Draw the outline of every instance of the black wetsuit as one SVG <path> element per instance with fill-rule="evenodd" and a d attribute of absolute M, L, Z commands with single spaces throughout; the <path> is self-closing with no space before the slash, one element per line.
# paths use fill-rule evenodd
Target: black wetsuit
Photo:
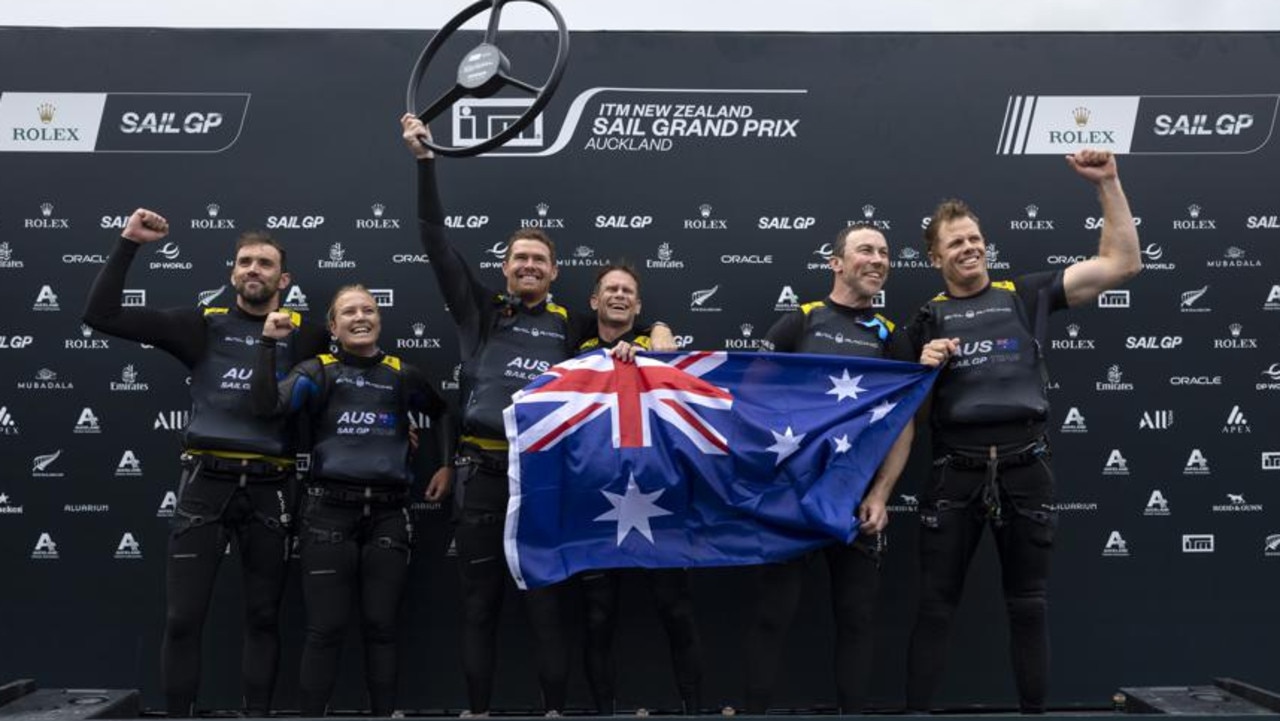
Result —
<path fill-rule="evenodd" d="M 941 293 L 923 307 L 907 332 L 917 352 L 933 338 L 961 338 L 961 350 L 940 374 L 933 391 L 931 418 L 934 462 L 930 486 L 920 501 L 920 601 L 908 656 L 907 705 L 910 710 L 928 711 L 943 670 L 947 638 L 970 563 L 985 526 L 990 523 L 1001 564 L 1002 584 L 1010 625 L 1011 652 L 1021 709 L 1025 712 L 1044 712 L 1048 678 L 1047 581 L 1057 513 L 1052 509 L 1054 482 L 1045 432 L 1048 404 L 1042 346 L 1048 314 L 1067 307 L 1061 272 L 1045 272 L 1020 276 L 1012 282 L 996 282 L 972 296 L 957 299 Z"/>
<path fill-rule="evenodd" d="M 192 416 L 184 435 L 183 473 L 166 562 L 166 619 L 162 655 L 165 696 L 170 716 L 191 715 L 200 678 L 201 636 L 218 566 L 230 537 L 235 535 L 241 558 L 246 609 L 242 664 L 245 706 L 251 715 L 265 715 L 269 709 L 278 660 L 278 608 L 285 578 L 290 507 L 287 479 L 294 475 L 294 441 L 291 427 L 283 420 L 261 420 L 253 415 L 249 398 L 249 382 L 264 318 L 247 314 L 239 308 L 122 308 L 120 301 L 127 271 L 138 249 L 137 243 L 121 238 L 91 288 L 84 316 L 85 323 L 102 332 L 155 346 L 173 355 L 191 371 Z M 327 336 L 318 326 L 302 325 L 287 339 L 278 370 L 324 350 Z"/>
<path fill-rule="evenodd" d="M 408 511 L 409 488 L 414 476 L 410 461 L 408 410 L 426 413 L 438 441 L 449 444 L 449 433 L 440 427 L 445 417 L 445 403 L 418 369 L 382 352 L 368 358 L 341 352 L 304 361 L 278 383 L 271 371 L 276 365 L 274 341 L 263 337 L 252 384 L 254 410 L 260 416 L 271 417 L 304 411 L 312 418 L 312 480 L 302 514 L 300 558 L 307 627 L 300 674 L 301 712 L 305 717 L 323 715 L 332 691 L 354 597 L 358 596 L 364 646 L 366 680 L 373 716 L 388 716 L 394 711 L 397 673 L 396 620 L 413 548 L 413 530 Z"/>
<path fill-rule="evenodd" d="M 504 557 L 503 528 L 508 502 L 507 445 L 501 410 L 511 403 L 511 395 L 553 365 L 570 357 L 576 345 L 575 323 L 564 308 L 546 300 L 530 308 L 517 298 L 490 289 L 476 279 L 470 267 L 446 237 L 443 214 L 432 160 L 419 161 L 419 216 L 422 241 L 450 312 L 458 328 L 461 356 L 462 424 L 455 483 L 456 537 L 463 606 L 463 661 L 471 713 L 489 711 L 495 666 L 497 625 L 509 574 Z M 538 650 L 540 682 L 545 710 L 563 711 L 567 689 L 568 645 L 561 611 L 560 584 L 522 593 Z"/>
<path fill-rule="evenodd" d="M 761 565 L 756 568 L 756 604 L 746 639 L 746 713 L 763 714 L 768 710 L 788 631 L 798 605 L 806 569 L 823 557 L 829 570 L 835 630 L 834 667 L 839 708 L 842 713 L 857 713 L 862 710 L 872 670 L 875 602 L 878 590 L 882 544 L 879 536 L 858 535 L 852 544 L 835 544 L 786 562 Z M 895 333 L 893 324 L 870 308 L 852 308 L 827 300 L 809 303 L 779 319 L 766 335 L 767 347 L 775 351 L 880 358 L 911 359 L 901 333 Z"/>
<path fill-rule="evenodd" d="M 645 569 L 641 571 L 649 585 L 662 623 L 667 634 L 677 689 L 685 715 L 697 714 L 701 706 L 700 692 L 703 674 L 702 646 L 694 612 L 688 570 L 679 568 Z M 617 626 L 623 571 L 605 569 L 583 572 L 577 576 L 584 593 L 586 615 L 585 664 L 588 680 L 597 714 L 612 715 L 616 709 L 616 667 L 613 646 Z M 612 348 L 624 340 L 645 351 L 651 347 L 649 335 L 634 329 L 608 343 L 596 336 L 584 340 L 579 347 L 580 352 Z"/>

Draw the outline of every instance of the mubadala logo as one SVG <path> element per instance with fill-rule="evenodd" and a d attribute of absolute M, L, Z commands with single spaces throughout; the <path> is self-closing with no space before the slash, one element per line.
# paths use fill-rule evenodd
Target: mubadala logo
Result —
<path fill-rule="evenodd" d="M 520 228 L 562 229 L 566 226 L 563 218 L 550 216 L 550 205 L 545 202 L 539 202 L 535 207 L 535 211 L 536 217 L 530 218 L 524 218 L 520 220 Z"/>
<path fill-rule="evenodd" d="M 220 205 L 216 203 L 210 203 L 205 206 L 206 217 L 202 218 L 192 218 L 190 224 L 191 229 L 196 230 L 232 230 L 236 228 L 236 223 L 235 219 L 221 216 L 222 209 Z"/>
<path fill-rule="evenodd" d="M 1241 410 L 1239 405 L 1233 405 L 1223 426 L 1221 432 L 1225 434 L 1246 434 L 1251 433 L 1251 428 L 1246 417 Z"/>
<path fill-rule="evenodd" d="M 800 308 L 800 300 L 798 296 L 790 285 L 784 285 L 775 304 L 775 311 L 794 311 Z"/>
<path fill-rule="evenodd" d="M 20 435 L 19 427 L 15 419 L 6 406 L 0 406 L 0 435 Z"/>
<path fill-rule="evenodd" d="M 1274 215 L 1257 216 L 1251 215 L 1246 219 L 1246 228 L 1251 230 L 1260 229 L 1280 229 L 1280 216 Z"/>
<path fill-rule="evenodd" d="M 155 249 L 155 253 L 160 256 L 163 260 L 150 262 L 147 267 L 151 270 L 192 270 L 193 264 L 189 261 L 182 261 L 178 260 L 181 254 L 180 246 L 176 242 L 170 241 Z"/>
<path fill-rule="evenodd" d="M 1210 286 L 1206 285 L 1199 289 L 1192 290 L 1183 292 L 1180 297 L 1180 311 L 1197 313 L 1206 312 L 1211 312 L 1211 308 L 1204 306 L 1198 306 L 1197 304 L 1207 292 Z"/>
<path fill-rule="evenodd" d="M 1126 289 L 1124 290 L 1108 290 L 1101 293 L 1097 299 L 1097 304 L 1099 308 L 1115 309 L 1124 308 L 1129 308 L 1131 302 L 1130 291 Z"/>
<path fill-rule="evenodd" d="M 171 491 L 167 491 L 162 498 L 162 500 L 157 510 L 156 517 L 161 518 L 172 518 L 175 514 L 177 506 L 177 497 L 175 492 Z"/>
<path fill-rule="evenodd" d="M 1263 504 L 1248 503 L 1243 494 L 1227 493 L 1227 504 L 1216 504 L 1212 506 L 1212 512 L 1263 512 Z"/>
<path fill-rule="evenodd" d="M 1125 349 L 1166 350 L 1170 350 L 1175 349 L 1181 346 L 1183 342 L 1183 337 L 1170 335 L 1162 336 L 1152 336 L 1127 336 L 1125 343 Z"/>
<path fill-rule="evenodd" d="M 1143 513 L 1144 516 L 1170 516 L 1169 503 L 1160 490 L 1157 489 L 1152 491 Z"/>
<path fill-rule="evenodd" d="M 1267 390 L 1270 391 L 1280 390 L 1280 363 L 1272 363 L 1268 368 L 1262 371 L 1261 375 L 1265 376 L 1270 381 L 1257 383 L 1255 389 L 1259 391 Z"/>
<path fill-rule="evenodd" d="M 1103 469 L 1102 475 L 1126 476 L 1130 475 L 1127 461 L 1118 448 L 1111 450 Z"/>
<path fill-rule="evenodd" d="M 1164 255 L 1164 250 L 1158 243 L 1151 243 L 1141 249 L 1142 261 L 1142 266 L 1144 270 L 1151 271 L 1171 271 L 1176 269 L 1176 263 L 1168 262 L 1162 262 Z"/>
<path fill-rule="evenodd" d="M 417 321 L 411 324 L 411 337 L 397 339 L 396 344 L 396 349 L 441 349 L 441 339 L 437 337 L 428 337 L 426 334 L 427 327 L 425 323 L 421 321 Z"/>
<path fill-rule="evenodd" d="M 141 461 L 131 449 L 126 449 L 123 453 L 117 465 L 114 475 L 117 477 L 138 477 L 142 476 L 142 470 Z"/>
<path fill-rule="evenodd" d="M 652 215 L 597 215 L 593 226 L 598 229 L 610 228 L 615 229 L 644 229 L 652 226 L 654 219 Z"/>
<path fill-rule="evenodd" d="M 762 230 L 806 230 L 813 227 L 816 223 L 816 217 L 810 216 L 762 216 L 758 218 L 757 227 Z"/>
<path fill-rule="evenodd" d="M 400 220 L 396 218 L 385 217 L 386 207 L 382 202 L 375 202 L 370 206 L 371 218 L 355 219 L 355 228 L 362 230 L 400 229 Z"/>
<path fill-rule="evenodd" d="M 1229 337 L 1214 339 L 1213 344 L 1213 349 L 1258 349 L 1258 338 L 1242 337 L 1243 325 L 1239 323 L 1231 323 L 1228 327 Z"/>
<path fill-rule="evenodd" d="M 169 411 L 159 411 L 153 423 L 153 430 L 176 431 L 183 430 L 189 422 L 190 410 L 171 410 Z"/>
<path fill-rule="evenodd" d="M 52 453 L 37 455 L 32 460 L 32 468 L 31 475 L 35 478 L 59 478 L 64 477 L 64 473 L 57 470 L 51 470 L 52 466 L 62 454 L 62 449 L 59 449 Z"/>
<path fill-rule="evenodd" d="M 1026 230 L 1033 231 L 1054 230 L 1054 221 L 1040 217 L 1040 208 L 1035 204 L 1030 204 L 1024 207 L 1025 219 L 1014 219 L 1010 221 L 1009 226 L 1010 230 Z"/>
<path fill-rule="evenodd" d="M 32 307 L 33 311 L 51 312 L 60 310 L 60 306 L 58 301 L 58 297 L 50 285 L 43 285 L 39 291 Z"/>
<path fill-rule="evenodd" d="M 713 208 L 710 204 L 704 203 L 698 207 L 698 218 L 686 219 L 683 222 L 683 228 L 687 230 L 727 230 L 727 220 L 712 218 L 712 212 Z"/>
<path fill-rule="evenodd" d="M 861 218 L 846 220 L 845 223 L 846 227 L 860 224 L 869 225 L 874 228 L 881 231 L 891 230 L 891 221 L 886 219 L 877 218 L 876 215 L 877 210 L 875 205 L 866 204 L 861 207 Z"/>
<path fill-rule="evenodd" d="M 323 259 L 317 260 L 317 267 L 321 269 L 348 269 L 357 268 L 357 262 L 344 259 L 346 251 L 341 243 L 333 243 L 329 249 L 328 260 Z"/>
<path fill-rule="evenodd" d="M 1183 553 L 1213 553 L 1215 550 L 1215 534 L 1182 534 L 1182 549 Z"/>
<path fill-rule="evenodd" d="M 1211 471 L 1209 461 L 1199 448 L 1193 448 L 1184 466 L 1183 475 L 1211 475 Z"/>
<path fill-rule="evenodd" d="M 833 254 L 832 243 L 824 243 L 818 249 L 813 251 L 812 255 L 818 256 L 819 261 L 811 261 L 807 263 L 806 269 L 813 271 L 830 271 L 829 261 Z M 895 263 L 893 267 L 898 267 L 899 263 Z"/>
<path fill-rule="evenodd" d="M 595 249 L 590 246 L 584 245 L 577 245 L 568 257 L 559 258 L 558 263 L 561 267 L 593 267 L 600 268 L 608 265 L 612 262 L 609 258 L 601 257 L 597 257 Z"/>
<path fill-rule="evenodd" d="M 316 229 L 325 223 L 325 216 L 315 215 L 272 215 L 267 218 L 266 229 Z"/>
<path fill-rule="evenodd" d="M 1105 218 L 1096 216 L 1094 217 L 1086 217 L 1084 223 L 1084 228 L 1088 230 L 1099 230 L 1105 226 Z M 1134 216 L 1133 221 L 1135 227 L 1140 227 L 1142 223 L 1142 217 Z"/>
<path fill-rule="evenodd" d="M 1156 410 L 1154 411 L 1143 411 L 1138 424 L 1139 430 L 1166 430 L 1172 426 L 1174 421 L 1174 414 L 1172 410 Z"/>
<path fill-rule="evenodd" d="M 645 259 L 644 264 L 645 268 L 652 268 L 662 270 L 670 270 L 684 268 L 685 264 L 685 260 L 671 260 L 671 256 L 676 254 L 671 247 L 671 243 L 662 243 L 658 248 L 658 260 L 651 259 Z"/>
<path fill-rule="evenodd" d="M 1106 382 L 1095 382 L 1095 389 L 1100 392 L 1119 391 L 1131 391 L 1135 388 L 1132 383 L 1122 382 L 1122 378 L 1123 374 L 1118 364 L 1113 364 L 1107 368 Z"/>
<path fill-rule="evenodd" d="M 1078 323 L 1071 323 L 1066 327 L 1067 339 L 1051 339 L 1051 348 L 1055 350 L 1095 350 L 1095 340 L 1080 337 L 1081 327 Z"/>
<path fill-rule="evenodd" d="M 1210 260 L 1206 261 L 1206 267 L 1213 268 L 1259 268 L 1263 265 L 1262 261 L 1247 258 L 1247 252 L 1236 246 L 1230 246 L 1224 252 L 1223 259 Z"/>
<path fill-rule="evenodd" d="M 111 391 L 137 392 L 142 391 L 149 391 L 149 384 L 138 381 L 138 374 L 133 364 L 129 364 L 122 369 L 120 382 L 112 381 L 109 386 Z"/>
<path fill-rule="evenodd" d="M 484 252 L 493 258 L 493 260 L 480 261 L 478 268 L 485 269 L 501 268 L 503 262 L 509 249 L 509 244 L 505 242 L 498 242 L 484 251 Z"/>
<path fill-rule="evenodd" d="M 73 429 L 73 433 L 78 434 L 97 434 L 101 433 L 101 427 L 99 419 L 90 407 L 84 407 L 80 413 Z"/>
<path fill-rule="evenodd" d="M 24 267 L 24 261 L 13 259 L 13 250 L 9 242 L 0 242 L 0 269 L 19 269 Z"/>
<path fill-rule="evenodd" d="M 39 207 L 40 214 L 39 217 L 28 218 L 24 219 L 23 229 L 69 229 L 69 219 L 55 217 L 54 206 L 51 202 L 42 202 Z"/>
<path fill-rule="evenodd" d="M 897 259 L 892 262 L 892 269 L 929 269 L 933 267 L 931 262 L 915 247 L 905 245 L 900 248 Z M 822 267 L 826 268 L 825 263 Z"/>
<path fill-rule="evenodd" d="M 20 390 L 74 390 L 74 382 L 60 380 L 56 372 L 47 368 L 42 368 L 35 373 L 34 380 L 28 381 L 18 381 L 16 387 Z"/>
<path fill-rule="evenodd" d="M 445 217 L 445 226 L 452 229 L 481 229 L 488 225 L 490 218 L 486 215 L 450 215 Z"/>
<path fill-rule="evenodd" d="M 1216 220 L 1202 217 L 1203 209 L 1200 205 L 1193 203 L 1187 206 L 1187 219 L 1175 219 L 1171 222 L 1173 230 L 1203 230 L 1216 229 Z"/>
<path fill-rule="evenodd" d="M 138 560 L 142 559 L 142 551 L 139 543 L 131 532 L 124 532 L 118 544 L 114 557 L 118 560 Z"/>
<path fill-rule="evenodd" d="M 13 505 L 9 496 L 4 493 L 0 493 L 0 515 L 22 515 L 24 512 L 24 507 L 20 505 Z"/>
<path fill-rule="evenodd" d="M 709 289 L 696 290 L 691 293 L 691 299 L 690 310 L 693 312 L 720 312 L 721 308 L 714 305 L 709 305 L 708 302 L 721 288 L 718 284 Z"/>
<path fill-rule="evenodd" d="M 753 337 L 754 329 L 754 325 L 748 322 L 740 324 L 739 329 L 741 333 L 741 338 L 729 338 L 725 340 L 725 348 L 728 350 L 760 350 L 767 347 L 767 340 Z"/>
<path fill-rule="evenodd" d="M 35 544 L 31 557 L 34 560 L 55 560 L 59 559 L 59 555 L 56 542 L 52 538 L 50 534 L 46 532 L 41 532 Z"/>
<path fill-rule="evenodd" d="M 747 255 L 739 254 L 724 254 L 719 257 L 722 264 L 749 264 L 753 265 L 766 264 L 773 264 L 773 254 L 751 254 Z"/>
<path fill-rule="evenodd" d="M 1109 535 L 1102 551 L 1102 556 L 1107 557 L 1128 557 L 1130 553 L 1127 546 L 1127 542 L 1118 531 L 1112 530 Z"/>
<path fill-rule="evenodd" d="M 297 284 L 291 284 L 287 290 L 282 306 L 284 308 L 302 312 L 309 311 L 308 299 L 303 290 L 302 286 Z"/>
<path fill-rule="evenodd" d="M 1087 427 L 1085 418 L 1075 406 L 1069 408 L 1060 431 L 1066 433 L 1087 433 Z"/>

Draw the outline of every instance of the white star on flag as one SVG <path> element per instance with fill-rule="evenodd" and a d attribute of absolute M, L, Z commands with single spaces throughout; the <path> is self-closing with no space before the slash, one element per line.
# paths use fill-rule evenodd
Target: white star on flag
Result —
<path fill-rule="evenodd" d="M 649 493 L 641 492 L 632 473 L 628 481 L 624 494 L 617 494 L 604 490 L 600 491 L 614 507 L 594 519 L 596 521 L 617 521 L 617 531 L 616 542 L 619 547 L 631 530 L 636 530 L 653 545 L 654 539 L 650 525 L 650 518 L 672 515 L 672 512 L 656 505 L 656 501 L 667 489 L 662 489 Z"/>
<path fill-rule="evenodd" d="M 836 444 L 835 453 L 845 453 L 851 449 L 851 445 L 848 439 L 848 433 L 840 437 L 830 439 Z"/>
<path fill-rule="evenodd" d="M 776 442 L 765 450 L 777 453 L 779 455 L 774 465 L 778 465 L 798 449 L 805 434 L 794 435 L 790 426 L 788 426 L 783 434 L 770 430 Z"/>
<path fill-rule="evenodd" d="M 842 373 L 842 377 L 838 378 L 832 376 L 828 376 L 833 384 L 832 388 L 825 393 L 831 395 L 836 395 L 837 402 L 846 398 L 851 398 L 856 400 L 860 392 L 865 392 L 865 389 L 858 385 L 863 376 L 850 377 L 846 368 Z"/>
<path fill-rule="evenodd" d="M 872 416 L 870 422 L 870 423 L 874 423 L 882 419 L 886 416 L 896 407 L 897 403 L 891 403 L 886 400 L 871 409 Z"/>

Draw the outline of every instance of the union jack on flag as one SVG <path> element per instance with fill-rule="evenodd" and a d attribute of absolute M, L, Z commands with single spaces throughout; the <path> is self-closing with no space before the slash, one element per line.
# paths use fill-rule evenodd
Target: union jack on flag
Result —
<path fill-rule="evenodd" d="M 740 565 L 782 560 L 830 543 L 851 541 L 856 532 L 856 509 L 875 471 L 929 389 L 935 374 L 917 364 L 864 358 L 761 353 L 644 354 L 629 364 L 599 351 L 558 364 L 515 395 L 504 415 L 510 450 L 510 497 L 506 528 L 506 554 L 514 579 L 523 588 L 548 585 L 590 568 Z"/>

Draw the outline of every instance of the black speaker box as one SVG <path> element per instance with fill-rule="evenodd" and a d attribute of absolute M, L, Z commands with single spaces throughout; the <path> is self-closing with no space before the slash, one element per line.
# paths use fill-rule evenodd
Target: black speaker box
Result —
<path fill-rule="evenodd" d="M 0 707 L 0 719 L 15 721 L 19 719 L 42 719 L 46 721 L 86 719 L 114 719 L 137 718 L 140 710 L 138 690 L 104 689 L 36 689 L 31 681 L 20 681 L 15 684 L 28 684 L 25 692 Z M 7 684 L 0 688 L 0 694 L 13 685 Z"/>

